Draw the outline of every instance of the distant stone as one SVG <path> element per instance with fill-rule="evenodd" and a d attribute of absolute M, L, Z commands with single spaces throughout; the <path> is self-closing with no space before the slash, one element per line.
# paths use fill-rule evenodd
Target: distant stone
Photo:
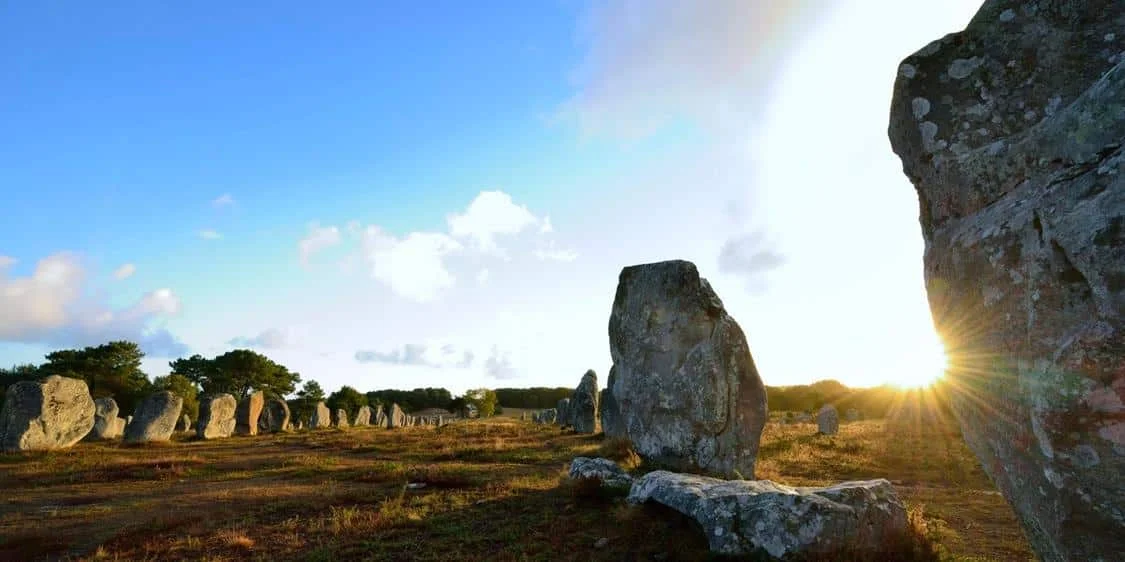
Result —
<path fill-rule="evenodd" d="M 336 410 L 334 418 L 334 423 L 335 427 L 341 428 L 345 428 L 349 427 L 348 416 L 348 412 L 344 409 L 341 408 Z"/>
<path fill-rule="evenodd" d="M 168 391 L 162 391 L 151 395 L 146 398 L 137 406 L 133 421 L 126 426 L 124 437 L 124 443 L 140 443 L 169 441 L 179 421 L 183 402 L 182 398 Z"/>
<path fill-rule="evenodd" d="M 793 420 L 797 423 L 811 423 L 812 419 L 811 415 L 805 412 L 800 412 L 794 416 Z"/>
<path fill-rule="evenodd" d="M 846 411 L 845 416 L 848 421 L 855 421 L 859 420 L 861 416 L 859 410 L 852 408 Z"/>
<path fill-rule="evenodd" d="M 62 449 L 70 447 L 89 434 L 95 423 L 96 407 L 84 380 L 55 376 L 51 376 L 39 381 L 21 381 L 9 386 L 6 392 L 3 408 L 0 412 L 0 442 L 4 451 L 29 451 Z"/>
<path fill-rule="evenodd" d="M 269 398 L 266 403 L 259 418 L 258 426 L 260 432 L 276 433 L 283 432 L 288 430 L 291 422 L 291 413 L 288 405 L 285 400 L 278 398 Z"/>
<path fill-rule="evenodd" d="M 257 391 L 252 393 L 239 402 L 236 412 L 236 424 L 235 433 L 238 435 L 257 435 L 258 431 L 258 421 L 264 407 L 265 401 L 265 397 L 263 391 Z"/>
<path fill-rule="evenodd" d="M 304 429 L 304 425 L 302 421 L 298 420 L 293 424 L 293 428 L 298 431 L 302 430 Z"/>
<path fill-rule="evenodd" d="M 200 402 L 199 418 L 196 425 L 196 434 L 199 439 L 216 439 L 230 437 L 233 433 L 236 425 L 235 414 L 237 407 L 237 402 L 232 394 L 224 393 L 204 396 Z"/>
<path fill-rule="evenodd" d="M 118 427 L 117 423 L 119 411 L 118 406 L 113 398 L 109 397 L 104 397 L 94 400 L 95 408 L 94 423 L 91 430 L 85 439 L 89 441 L 98 440 L 108 440 L 122 437 L 124 426 L 121 426 L 121 432 L 118 432 Z"/>
<path fill-rule="evenodd" d="M 593 370 L 588 370 L 583 376 L 580 383 L 572 395 L 568 405 L 568 414 L 570 418 L 570 422 L 576 432 L 582 434 L 592 434 L 597 432 L 598 410 L 598 400 L 599 402 L 597 375 Z"/>
<path fill-rule="evenodd" d="M 114 438 L 123 438 L 124 432 L 127 422 L 125 418 L 117 417 L 114 421 L 113 428 L 113 432 Z"/>
<path fill-rule="evenodd" d="M 1122 560 L 1125 552 L 1125 261 L 1125 32 L 1125 2 L 1062 0 L 1023 2 L 987 0 L 963 30 L 941 37 L 902 62 L 916 68 L 915 78 L 897 78 L 890 109 L 889 137 L 918 196 L 924 248 L 923 273 L 933 320 L 953 360 L 946 374 L 952 409 L 967 445 L 1014 510 L 1034 551 L 1042 561 Z M 926 139 L 910 112 L 910 100 L 919 96 L 943 101 L 928 118 L 937 134 Z M 942 79 L 963 61 L 973 61 L 971 76 L 963 80 Z M 920 415 L 939 411 L 922 402 L 913 411 Z M 975 134 L 981 124 L 989 134 Z"/>
<path fill-rule="evenodd" d="M 570 398 L 561 398 L 556 405 L 557 418 L 556 422 L 561 426 L 565 428 L 573 425 L 573 421 L 570 416 L 569 407 L 571 400 Z"/>
<path fill-rule="evenodd" d="M 557 420 L 557 410 L 553 408 L 547 409 L 540 412 L 540 423 L 547 425 L 555 424 Z"/>
<path fill-rule="evenodd" d="M 325 402 L 321 401 L 316 404 L 309 425 L 310 429 L 319 429 L 328 428 L 332 426 L 331 413 Z"/>
<path fill-rule="evenodd" d="M 599 402 L 599 414 L 602 430 L 606 437 L 611 439 L 620 438 L 627 438 L 627 433 L 625 429 L 617 401 L 613 395 L 612 390 L 614 386 L 616 377 L 616 367 L 611 367 L 607 380 L 607 387 L 601 391 Z"/>
<path fill-rule="evenodd" d="M 190 418 L 188 414 L 183 414 L 180 418 L 175 428 L 175 432 L 183 432 L 190 431 L 191 427 L 191 422 Z"/>
<path fill-rule="evenodd" d="M 361 426 L 367 426 L 371 424 L 372 410 L 369 406 L 361 406 L 357 412 L 353 425 L 358 427 Z"/>
<path fill-rule="evenodd" d="M 617 465 L 614 461 L 604 458 L 577 457 L 572 460 L 568 474 L 570 479 L 598 479 L 604 486 L 614 488 L 627 488 L 633 484 L 633 478 Z"/>
<path fill-rule="evenodd" d="M 625 432 L 639 455 L 654 464 L 685 471 L 700 471 L 726 477 L 753 478 L 759 442 L 767 418 L 766 391 L 755 366 L 743 332 L 705 279 L 701 278 L 694 264 L 686 261 L 669 261 L 623 268 L 620 277 L 609 323 L 610 348 L 615 372 L 612 394 L 619 407 Z"/>
<path fill-rule="evenodd" d="M 392 403 L 387 412 L 387 423 L 386 427 L 389 429 L 400 427 L 405 427 L 407 423 L 407 419 L 405 414 L 402 410 L 396 403 Z"/>
<path fill-rule="evenodd" d="M 824 488 L 784 486 L 767 480 L 724 480 L 689 474 L 679 474 L 661 470 L 648 473 L 633 483 L 628 499 L 629 503 L 639 504 L 650 501 L 665 505 L 697 521 L 706 535 L 712 552 L 726 556 L 747 556 L 765 553 L 773 558 L 794 557 L 817 559 L 842 551 L 857 551 L 872 554 L 902 538 L 907 528 L 907 512 L 890 483 L 885 480 L 847 482 Z"/>
<path fill-rule="evenodd" d="M 825 435 L 834 435 L 838 433 L 839 423 L 839 417 L 836 408 L 832 405 L 828 404 L 823 406 L 817 414 L 818 432 Z"/>

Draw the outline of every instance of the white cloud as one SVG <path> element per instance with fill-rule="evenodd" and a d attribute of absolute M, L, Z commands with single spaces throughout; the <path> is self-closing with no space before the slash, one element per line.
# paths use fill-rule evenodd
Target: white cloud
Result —
<path fill-rule="evenodd" d="M 387 284 L 395 293 L 420 302 L 433 301 L 440 292 L 453 286 L 456 280 L 444 263 L 444 257 L 463 248 L 456 240 L 444 234 L 427 232 L 412 232 L 402 239 L 384 232 L 378 226 L 369 226 L 362 235 L 361 254 L 368 266 L 373 277 Z"/>
<path fill-rule="evenodd" d="M 0 255 L 0 269 L 4 269 L 13 265 L 18 261 L 10 256 Z"/>
<path fill-rule="evenodd" d="M 309 226 L 309 232 L 307 236 L 299 241 L 298 246 L 300 258 L 302 264 L 307 264 L 309 259 L 315 254 L 321 251 L 340 244 L 341 240 L 341 236 L 339 228 L 335 226 L 320 227 L 318 223 L 314 223 Z"/>
<path fill-rule="evenodd" d="M 130 263 L 124 264 L 114 271 L 113 275 L 115 279 L 119 280 L 123 280 L 128 278 L 134 274 L 136 270 L 135 264 Z"/>
<path fill-rule="evenodd" d="M 30 277 L 9 278 L 0 272 L 0 340 L 4 341 L 67 346 L 92 345 L 114 339 L 128 339 L 138 342 L 146 352 L 158 356 L 175 356 L 186 352 L 187 347 L 165 329 L 154 326 L 155 320 L 177 314 L 181 307 L 178 297 L 170 289 L 161 289 L 148 293 L 133 305 L 120 309 L 114 309 L 101 299 L 90 294 L 86 286 L 86 274 L 78 256 L 68 253 L 57 253 L 40 260 Z"/>
<path fill-rule="evenodd" d="M 410 232 L 402 236 L 391 233 L 376 225 L 362 226 L 356 221 L 349 221 L 342 231 L 359 241 L 358 254 L 350 254 L 339 262 L 339 269 L 345 273 L 351 271 L 357 260 L 365 265 L 371 276 L 387 285 L 394 293 L 411 300 L 423 303 L 433 301 L 444 292 L 456 286 L 459 275 L 453 271 L 452 258 L 456 256 L 460 265 L 475 269 L 478 284 L 486 284 L 492 272 L 480 262 L 489 259 L 512 260 L 507 251 L 513 244 L 520 252 L 519 256 L 534 255 L 541 260 L 550 259 L 566 261 L 576 258 L 575 252 L 554 249 L 553 240 L 546 240 L 546 246 L 541 242 L 552 230 L 549 219 L 536 217 L 526 206 L 516 204 L 508 194 L 500 191 L 485 191 L 479 193 L 463 211 L 447 215 L 448 233 L 420 231 Z M 313 254 L 325 248 L 344 243 L 338 226 L 321 226 L 313 224 L 308 236 L 299 242 L 298 247 L 303 264 Z M 534 252 L 528 246 L 531 240 L 539 240 L 540 251 Z M 499 237 L 509 237 L 505 248 L 499 244 Z M 461 274 L 473 275 L 462 269 Z"/>
<path fill-rule="evenodd" d="M 215 207 L 221 207 L 230 206 L 235 203 L 233 196 L 228 193 L 226 193 L 219 196 L 212 201 L 212 205 Z"/>
<path fill-rule="evenodd" d="M 248 347 L 266 349 L 280 349 L 294 345 L 289 334 L 282 330 L 274 328 L 270 328 L 263 331 L 256 336 L 252 337 L 246 337 L 242 336 L 233 338 L 227 342 L 229 345 L 237 347 Z"/>
<path fill-rule="evenodd" d="M 463 213 L 455 213 L 449 216 L 447 220 L 451 236 L 459 238 L 469 238 L 474 242 L 477 249 L 487 253 L 500 253 L 495 241 L 496 235 L 513 235 L 542 222 L 523 205 L 516 205 L 509 194 L 499 191 L 481 191 Z"/>
<path fill-rule="evenodd" d="M 493 346 L 490 355 L 485 361 L 485 373 L 488 377 L 499 380 L 504 380 L 517 379 L 522 376 L 520 372 L 512 366 L 511 353 L 506 351 L 501 351 L 498 346 Z"/>
<path fill-rule="evenodd" d="M 784 257 L 770 248 L 762 234 L 757 232 L 751 232 L 726 240 L 719 252 L 718 263 L 720 272 L 751 277 L 757 277 L 766 272 L 777 268 L 784 264 Z"/>
<path fill-rule="evenodd" d="M 438 345 L 423 343 L 408 343 L 386 352 L 367 350 L 356 351 L 354 357 L 357 362 L 364 363 L 380 363 L 390 365 L 421 366 L 440 368 L 468 369 L 474 364 L 475 355 L 473 351 L 466 349 L 461 349 L 453 344 Z"/>
<path fill-rule="evenodd" d="M 199 237 L 205 240 L 214 240 L 221 239 L 222 235 L 218 232 L 214 230 L 209 229 L 199 230 L 198 235 Z"/>
<path fill-rule="evenodd" d="M 551 247 L 547 248 L 534 250 L 534 254 L 536 258 L 542 261 L 548 261 L 571 262 L 577 259 L 578 255 L 576 251 L 569 249 L 559 249 Z"/>

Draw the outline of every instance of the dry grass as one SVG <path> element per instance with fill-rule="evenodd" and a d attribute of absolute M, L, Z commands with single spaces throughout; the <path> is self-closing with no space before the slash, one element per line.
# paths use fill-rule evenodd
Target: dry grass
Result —
<path fill-rule="evenodd" d="M 508 418 L 388 431 L 369 427 L 212 441 L 182 441 L 160 447 L 125 448 L 113 443 L 83 443 L 68 451 L 0 457 L 0 560 L 342 560 L 652 560 L 655 555 L 671 560 L 707 560 L 706 541 L 693 522 L 664 508 L 627 506 L 618 493 L 605 493 L 591 483 L 567 481 L 564 466 L 573 456 L 608 456 L 633 469 L 645 470 L 628 443 L 576 435 Z M 819 485 L 846 479 L 886 477 L 892 480 L 911 509 L 910 559 L 1029 560 L 1029 552 L 1009 508 L 995 492 L 955 432 L 944 428 L 920 432 L 888 432 L 878 420 L 843 424 L 837 437 L 816 436 L 812 425 L 768 426 L 763 436 L 757 476 L 797 485 Z M 610 540 L 602 549 L 593 546 L 602 536 Z"/>

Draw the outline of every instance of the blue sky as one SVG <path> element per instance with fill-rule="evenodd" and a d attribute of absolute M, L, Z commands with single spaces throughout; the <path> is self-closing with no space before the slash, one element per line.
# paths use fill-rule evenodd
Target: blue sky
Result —
<path fill-rule="evenodd" d="M 745 329 L 767 384 L 786 384 L 835 377 L 853 385 L 918 379 L 916 358 L 936 355 L 922 289 L 916 201 L 885 141 L 885 110 L 898 61 L 933 37 L 964 25 L 977 6 L 971 1 L 932 7 L 923 2 L 715 2 L 699 6 L 656 0 L 649 2 L 476 2 L 4 3 L 0 9 L 0 185 L 5 209 L 0 238 L 0 364 L 38 360 L 50 349 L 130 336 L 146 343 L 149 374 L 162 374 L 178 352 L 211 355 L 248 344 L 333 388 L 573 385 L 587 368 L 608 371 L 607 320 L 617 273 L 625 265 L 675 257 L 695 260 Z M 807 354 L 811 339 L 823 353 Z"/>

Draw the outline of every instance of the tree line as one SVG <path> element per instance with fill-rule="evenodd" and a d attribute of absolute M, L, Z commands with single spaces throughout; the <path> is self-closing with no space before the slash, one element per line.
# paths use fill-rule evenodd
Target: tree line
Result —
<path fill-rule="evenodd" d="M 133 412 L 143 399 L 154 392 L 170 391 L 184 399 L 183 412 L 193 419 L 198 419 L 200 396 L 226 392 L 240 400 L 260 390 L 269 398 L 287 399 L 293 419 L 309 419 L 318 402 L 325 401 L 330 410 L 345 409 L 352 418 L 360 407 L 397 404 L 408 414 L 435 407 L 462 414 L 472 410 L 484 415 L 493 415 L 499 408 L 495 392 L 488 389 L 474 389 L 456 398 L 445 388 L 416 388 L 412 390 L 385 389 L 362 393 L 348 385 L 328 395 L 316 380 L 302 381 L 301 375 L 257 352 L 246 349 L 237 349 L 209 358 L 197 354 L 170 361 L 170 374 L 150 379 L 141 367 L 144 354 L 137 343 L 127 341 L 112 341 L 101 345 L 53 351 L 47 354 L 42 364 L 22 364 L 0 369 L 0 404 L 4 399 L 7 388 L 17 382 L 57 375 L 85 381 L 93 398 L 112 397 L 122 412 Z"/>

